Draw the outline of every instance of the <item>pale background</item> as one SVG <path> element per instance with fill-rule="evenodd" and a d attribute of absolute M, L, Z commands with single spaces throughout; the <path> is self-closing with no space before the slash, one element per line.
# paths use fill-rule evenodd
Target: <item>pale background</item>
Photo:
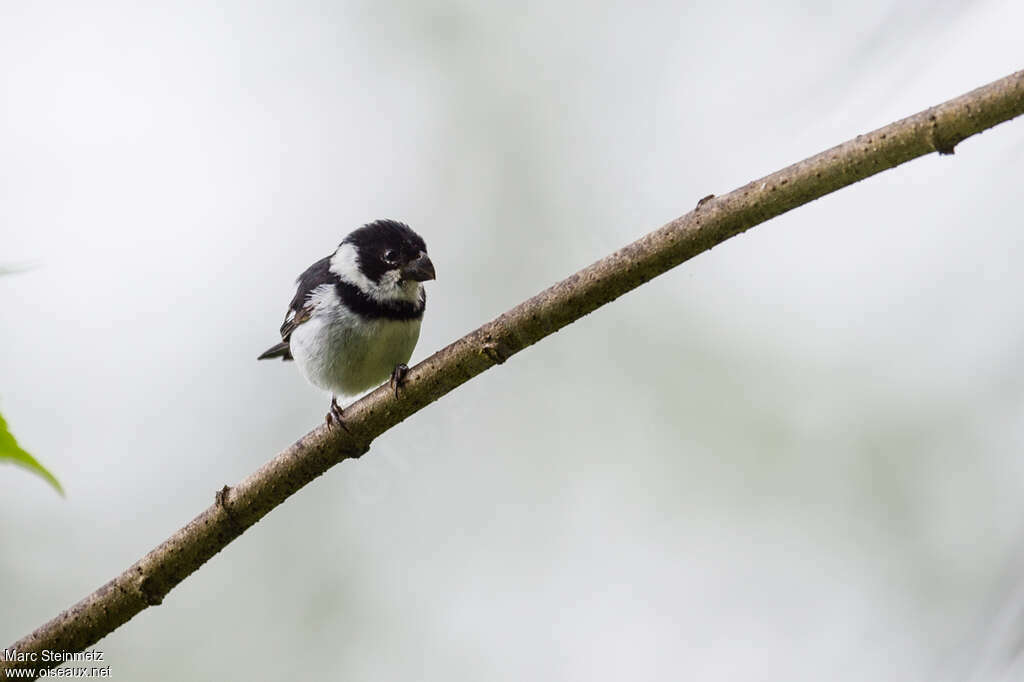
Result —
<path fill-rule="evenodd" d="M 329 402 L 287 365 L 254 361 L 276 338 L 294 276 L 363 222 L 383 216 L 406 220 L 425 236 L 438 272 L 415 361 L 550 284 L 693 207 L 695 202 L 1024 67 L 1020 1 L 850 3 L 406 2 L 28 3 L 1 0 L 0 14 L 0 263 L 35 263 L 31 272 L 0 280 L 0 408 L 18 437 L 66 485 L 66 500 L 20 468 L 0 467 L 0 646 L 8 644 L 115 575 L 213 501 L 215 489 L 240 479 L 320 421 Z M 1024 577 L 1024 398 L 1021 203 L 1024 120 L 962 143 L 955 156 L 920 159 L 763 225 L 619 300 L 461 388 L 379 439 L 363 460 L 344 463 L 288 501 L 169 595 L 99 644 L 119 680 L 884 680 L 998 679 L 999 660 L 1024 634 L 1004 608 Z"/>

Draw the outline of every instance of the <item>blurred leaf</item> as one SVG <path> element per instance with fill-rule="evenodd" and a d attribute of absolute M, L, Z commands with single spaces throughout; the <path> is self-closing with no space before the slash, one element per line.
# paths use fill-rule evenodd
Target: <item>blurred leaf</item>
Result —
<path fill-rule="evenodd" d="M 45 479 L 63 496 L 64 492 L 58 480 L 30 454 L 19 446 L 16 440 L 9 431 L 5 420 L 0 414 L 0 460 L 11 460 L 15 463 L 33 471 Z M 22 272 L 31 269 L 32 265 L 0 265 L 0 276 Z"/>
<path fill-rule="evenodd" d="M 35 266 L 28 264 L 21 264 L 17 265 L 9 264 L 4 265 L 0 265 L 0 276 L 19 273 L 30 270 Z"/>
<path fill-rule="evenodd" d="M 45 479 L 63 496 L 64 492 L 61 485 L 55 477 L 33 457 L 19 446 L 13 435 L 9 431 L 5 420 L 0 414 L 0 461 L 11 460 L 15 463 L 37 473 Z"/>

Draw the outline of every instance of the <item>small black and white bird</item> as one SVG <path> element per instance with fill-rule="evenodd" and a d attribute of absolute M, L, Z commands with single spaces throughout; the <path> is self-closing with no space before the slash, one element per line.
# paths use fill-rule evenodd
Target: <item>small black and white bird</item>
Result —
<path fill-rule="evenodd" d="M 426 301 L 424 281 L 435 279 L 435 271 L 422 238 L 404 223 L 392 220 L 377 220 L 357 229 L 344 238 L 333 254 L 316 262 L 297 278 L 297 289 L 280 330 L 283 340 L 260 355 L 258 359 L 280 358 L 294 361 L 309 382 L 332 393 L 331 407 L 325 418 L 330 427 L 334 422 L 345 428 L 337 396 L 353 396 L 381 383 L 390 376 L 396 395 L 419 335 Z"/>

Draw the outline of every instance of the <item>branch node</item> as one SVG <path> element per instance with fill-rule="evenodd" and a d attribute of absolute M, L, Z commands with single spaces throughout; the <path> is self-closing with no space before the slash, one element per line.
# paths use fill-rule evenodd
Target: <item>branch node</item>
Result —
<path fill-rule="evenodd" d="M 215 493 L 215 502 L 224 512 L 234 530 L 241 534 L 244 530 L 227 504 L 228 498 L 232 488 L 226 484 Z"/>
<path fill-rule="evenodd" d="M 488 358 L 495 364 L 502 364 L 515 353 L 510 348 L 499 339 L 496 339 L 492 332 L 487 332 L 483 337 L 483 341 L 479 352 Z"/>
<path fill-rule="evenodd" d="M 937 118 L 934 113 L 929 116 L 930 125 L 929 136 L 929 140 L 934 149 L 941 155 L 953 155 L 955 152 L 955 146 L 964 138 L 943 139 L 940 133 Z"/>
<path fill-rule="evenodd" d="M 702 206 L 711 200 L 715 198 L 716 194 L 709 194 L 699 200 L 696 205 L 695 210 L 699 210 Z"/>
<path fill-rule="evenodd" d="M 499 343 L 493 340 L 488 340 L 482 347 L 482 353 L 496 364 L 502 364 L 508 359 L 509 355 L 506 351 L 502 349 Z"/>
<path fill-rule="evenodd" d="M 161 605 L 163 597 L 166 592 L 162 592 L 158 589 L 152 576 L 144 574 L 141 574 L 137 583 L 137 588 L 148 606 Z M 141 573 L 141 568 L 138 569 Z"/>

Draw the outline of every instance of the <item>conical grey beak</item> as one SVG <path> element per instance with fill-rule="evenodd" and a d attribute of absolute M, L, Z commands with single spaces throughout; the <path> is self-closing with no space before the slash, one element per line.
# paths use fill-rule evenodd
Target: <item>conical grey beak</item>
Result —
<path fill-rule="evenodd" d="M 419 257 L 405 265 L 402 269 L 402 278 L 405 280 L 423 281 L 432 280 L 436 278 L 434 266 L 427 255 L 423 252 Z"/>

